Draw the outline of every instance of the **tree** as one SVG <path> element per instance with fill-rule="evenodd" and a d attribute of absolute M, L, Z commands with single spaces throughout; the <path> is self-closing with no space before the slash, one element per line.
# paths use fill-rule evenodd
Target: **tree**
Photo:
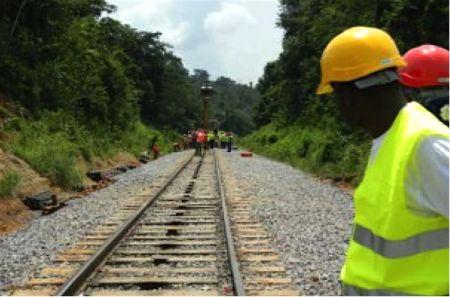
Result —
<path fill-rule="evenodd" d="M 198 103 L 195 97 L 195 88 L 191 83 L 188 71 L 184 67 L 181 60 L 171 52 L 170 46 L 160 41 L 160 33 L 139 31 L 108 17 L 99 17 L 116 9 L 102 0 L 86 0 L 76 1 L 68 0 L 12 1 L 2 0 L 0 4 L 3 17 L 0 23 L 0 90 L 13 100 L 22 104 L 36 117 L 44 110 L 61 110 L 74 116 L 83 125 L 92 130 L 100 129 L 108 131 L 126 130 L 141 118 L 145 123 L 158 127 L 168 127 L 181 131 L 198 119 L 197 110 Z"/>

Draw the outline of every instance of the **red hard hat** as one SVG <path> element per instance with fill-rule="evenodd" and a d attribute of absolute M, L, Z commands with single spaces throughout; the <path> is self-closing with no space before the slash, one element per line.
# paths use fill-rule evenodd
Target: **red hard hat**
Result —
<path fill-rule="evenodd" d="M 432 86 L 444 86 L 449 84 L 449 51 L 446 49 L 438 46 L 426 44 L 409 50 L 403 57 L 407 64 L 407 66 L 399 69 L 400 82 L 407 87 L 416 88 Z"/>

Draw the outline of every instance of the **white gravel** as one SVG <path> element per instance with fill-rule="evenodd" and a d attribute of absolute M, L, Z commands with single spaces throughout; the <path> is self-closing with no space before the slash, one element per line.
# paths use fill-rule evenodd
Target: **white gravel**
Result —
<path fill-rule="evenodd" d="M 338 280 L 347 245 L 351 232 L 351 223 L 353 215 L 353 209 L 351 197 L 338 187 L 320 181 L 312 176 L 290 166 L 255 155 L 251 158 L 241 158 L 239 150 L 228 153 L 223 150 L 220 152 L 225 156 L 238 180 L 242 182 L 242 190 L 249 192 L 255 198 L 253 204 L 253 214 L 260 218 L 275 238 L 274 246 L 281 254 L 282 258 L 287 265 L 289 274 L 295 281 L 305 295 L 338 295 L 340 292 Z"/>
<path fill-rule="evenodd" d="M 114 178 L 118 181 L 108 187 L 82 198 L 69 201 L 67 206 L 48 216 L 35 216 L 29 227 L 8 236 L 0 236 L 0 295 L 4 295 L 7 286 L 21 284 L 29 277 L 36 273 L 47 264 L 51 263 L 58 251 L 67 247 L 72 242 L 83 237 L 87 232 L 113 214 L 125 202 L 127 198 L 138 193 L 148 186 L 151 181 L 165 173 L 166 169 L 192 152 L 182 152 L 168 155 L 135 169 L 119 175 Z"/>

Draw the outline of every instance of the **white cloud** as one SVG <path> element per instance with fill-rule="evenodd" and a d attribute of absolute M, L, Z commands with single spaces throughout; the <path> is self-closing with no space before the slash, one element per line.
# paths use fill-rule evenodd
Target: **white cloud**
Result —
<path fill-rule="evenodd" d="M 164 32 L 164 36 L 161 37 L 163 41 L 165 41 L 172 45 L 176 47 L 177 46 L 182 44 L 186 41 L 188 34 L 190 30 L 190 24 L 187 22 L 182 22 L 174 26 L 170 26 L 170 25 L 165 28 L 162 27 L 159 31 Z"/>
<path fill-rule="evenodd" d="M 243 83 L 251 81 L 255 82 L 263 73 L 263 68 L 267 62 L 276 59 L 281 50 L 282 31 L 275 26 L 278 8 L 278 0 L 108 0 L 118 6 L 118 11 L 111 16 L 140 30 L 163 32 L 160 39 L 171 44 L 176 55 L 182 57 L 184 65 L 190 70 L 198 68 L 207 70 L 213 78 L 220 76 L 226 76 Z"/>
<path fill-rule="evenodd" d="M 210 58 L 216 61 L 220 61 L 219 65 L 210 70 L 214 76 L 222 75 L 230 77 L 238 81 L 243 82 L 255 81 L 262 75 L 265 64 L 269 61 L 275 59 L 281 50 L 281 31 L 275 27 L 277 1 L 236 1 L 223 0 L 221 7 L 217 10 L 209 13 L 204 22 L 204 26 L 209 38 L 207 47 Z"/>
<path fill-rule="evenodd" d="M 153 31 L 158 31 L 162 32 L 161 40 L 162 40 L 176 47 L 180 45 L 185 41 L 190 29 L 189 22 L 186 21 L 175 23 L 170 18 L 174 9 L 176 8 L 174 0 L 135 0 L 131 1 L 117 0 L 110 0 L 111 3 L 118 6 L 118 9 L 114 17 L 123 22 L 142 30 Z"/>
<path fill-rule="evenodd" d="M 238 4 L 234 3 L 223 2 L 221 6 L 220 10 L 209 13 L 206 17 L 204 23 L 205 30 L 209 31 L 213 33 L 226 34 L 232 33 L 237 30 L 241 27 L 256 23 L 256 19 L 252 16 L 246 8 Z"/>

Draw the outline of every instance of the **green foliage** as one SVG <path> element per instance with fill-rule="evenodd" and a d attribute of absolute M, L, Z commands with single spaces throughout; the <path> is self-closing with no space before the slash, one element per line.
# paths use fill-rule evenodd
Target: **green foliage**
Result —
<path fill-rule="evenodd" d="M 34 169 L 51 179 L 55 184 L 68 189 L 75 189 L 81 186 L 83 178 L 82 174 L 76 167 L 76 161 L 78 154 L 78 147 L 74 145 L 73 140 L 81 136 L 83 132 L 77 129 L 73 119 L 65 117 L 65 121 L 61 121 L 61 114 L 46 114 L 41 121 L 33 122 L 29 122 L 23 121 L 19 124 L 20 130 L 15 141 L 6 144 L 6 148 L 13 153 L 28 162 Z"/>
<path fill-rule="evenodd" d="M 18 187 L 20 185 L 21 179 L 20 175 L 17 172 L 13 171 L 7 171 L 0 180 L 0 198 L 6 198 L 11 196 Z"/>
<path fill-rule="evenodd" d="M 30 164 L 35 170 L 48 177 L 54 184 L 67 189 L 77 189 L 82 185 L 84 172 L 78 166 L 77 161 L 82 160 L 93 162 L 94 158 L 107 159 L 121 152 L 129 152 L 136 156 L 145 151 L 150 140 L 157 136 L 162 152 L 168 152 L 176 134 L 167 135 L 150 128 L 140 123 L 136 123 L 127 130 L 113 133 L 105 133 L 105 129 L 99 129 L 91 131 L 79 125 L 76 118 L 62 111 L 57 112 L 43 112 L 38 121 L 30 121 L 19 118 L 13 125 L 8 127 L 8 131 L 14 136 L 12 141 L 0 143 L 2 147 L 20 157 Z"/>
<path fill-rule="evenodd" d="M 263 154 L 275 159 L 286 162 L 303 169 L 337 181 L 344 181 L 356 184 L 361 180 L 367 159 L 370 146 L 370 140 L 362 136 L 344 136 L 339 131 L 323 128 L 306 128 L 298 124 L 287 127 L 276 127 L 273 123 L 263 127 L 257 131 L 239 140 L 240 145 L 257 153 Z"/>
<path fill-rule="evenodd" d="M 50 88 L 56 101 L 51 108 L 61 108 L 75 116 L 80 123 L 86 121 L 86 126 L 92 129 L 99 126 L 107 127 L 111 131 L 127 129 L 132 123 L 138 119 L 137 92 L 134 86 L 132 80 L 126 76 L 126 70 L 122 60 L 126 60 L 125 54 L 120 49 L 108 49 L 101 41 L 101 31 L 97 22 L 94 18 L 85 18 L 73 22 L 61 40 L 63 45 L 57 58 L 47 68 L 49 76 L 60 78 L 52 82 Z"/>
<path fill-rule="evenodd" d="M 226 77 L 220 77 L 213 81 L 209 81 L 215 93 L 210 98 L 210 118 L 217 119 L 218 129 L 222 130 L 231 131 L 240 135 L 244 135 L 249 133 L 254 129 L 255 125 L 252 116 L 252 111 L 260 97 L 258 91 L 251 86 L 240 84 Z M 191 77 L 192 82 L 196 88 L 197 96 L 200 97 L 200 88 L 209 78 L 208 72 L 200 69 L 196 69 Z M 197 110 L 200 111 L 202 110 L 199 105 Z"/>
<path fill-rule="evenodd" d="M 144 151 L 148 148 L 148 144 L 155 138 L 160 149 L 161 153 L 169 153 L 172 149 L 172 145 L 176 140 L 179 136 L 176 132 L 170 131 L 164 131 L 162 132 L 151 128 L 141 123 L 137 123 L 133 128 L 126 131 L 122 133 L 118 136 L 117 141 L 112 144 L 113 148 L 115 148 L 115 152 L 126 151 L 132 154 L 137 157 Z"/>
<path fill-rule="evenodd" d="M 62 110 L 72 116 L 88 130 L 95 131 L 99 126 L 107 133 L 117 133 L 131 129 L 140 118 L 144 123 L 161 128 L 170 127 L 182 132 L 193 122 L 198 122 L 200 118 L 198 111 L 199 99 L 191 82 L 188 71 L 184 67 L 180 59 L 172 53 L 169 46 L 159 40 L 160 33 L 138 31 L 106 16 L 115 9 L 103 0 L 43 0 L 41 1 L 28 1 L 21 7 L 22 1 L 1 1 L 0 8 L 0 92 L 5 93 L 6 97 L 22 104 L 35 115 L 44 109 L 53 111 Z"/>
<path fill-rule="evenodd" d="M 78 1 L 60 0 L 45 0 L 43 1 L 2 1 L 1 5 L 0 30 L 0 90 L 10 98 L 21 103 L 33 112 L 52 104 L 54 100 L 49 84 L 60 77 L 56 76 L 48 76 L 47 68 L 51 67 L 52 61 L 61 54 L 60 49 L 63 45 L 60 39 L 65 36 L 67 28 L 71 27 L 71 23 L 79 19 L 87 17 L 99 17 L 103 11 L 110 11 L 111 7 L 103 0 Z"/>
<path fill-rule="evenodd" d="M 278 140 L 278 136 L 276 135 L 270 135 L 267 139 L 268 143 L 272 144 L 277 142 Z"/>

